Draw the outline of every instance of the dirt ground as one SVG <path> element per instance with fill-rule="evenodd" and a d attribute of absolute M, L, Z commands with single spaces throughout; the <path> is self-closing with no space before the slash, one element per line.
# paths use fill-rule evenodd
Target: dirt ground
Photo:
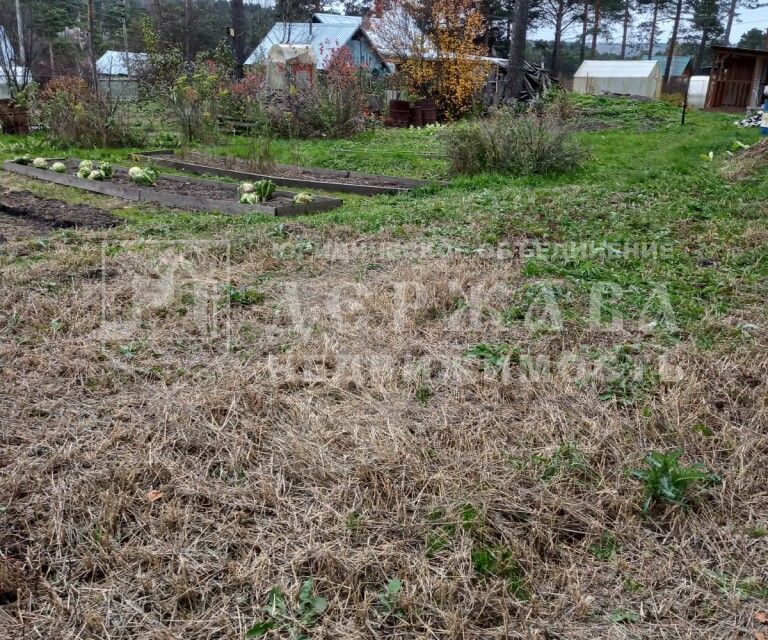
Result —
<path fill-rule="evenodd" d="M 237 203 L 240 197 L 237 192 L 237 185 L 218 182 L 211 180 L 203 182 L 198 178 L 190 178 L 189 181 L 172 179 L 160 173 L 153 187 L 141 187 L 148 189 L 154 189 L 176 194 Z M 109 182 L 129 186 L 137 186 L 128 178 L 127 170 L 118 168 Z M 289 205 L 293 203 L 292 197 L 275 194 L 268 199 L 266 205 L 273 206 Z M 68 173 L 73 174 L 77 173 L 79 162 L 70 160 L 67 164 Z"/>
<path fill-rule="evenodd" d="M 119 219 L 105 211 L 84 205 L 74 205 L 57 200 L 42 198 L 27 191 L 18 191 L 6 190 L 0 196 L 0 242 L 44 235 L 61 228 L 103 228 L 118 225 Z"/>

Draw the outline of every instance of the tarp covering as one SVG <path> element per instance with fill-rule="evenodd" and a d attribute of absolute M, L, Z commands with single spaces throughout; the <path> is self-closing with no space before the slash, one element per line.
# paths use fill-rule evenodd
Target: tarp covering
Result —
<path fill-rule="evenodd" d="M 624 61 L 588 60 L 583 62 L 575 74 L 573 82 L 573 91 L 577 93 L 597 95 L 606 94 L 631 95 L 657 99 L 661 93 L 662 77 L 656 61 Z"/>
<path fill-rule="evenodd" d="M 291 82 L 297 86 L 307 86 L 313 82 L 313 72 L 316 66 L 316 61 L 313 48 L 309 45 L 274 44 L 270 49 L 267 55 L 267 85 L 273 89 L 286 89 Z"/>

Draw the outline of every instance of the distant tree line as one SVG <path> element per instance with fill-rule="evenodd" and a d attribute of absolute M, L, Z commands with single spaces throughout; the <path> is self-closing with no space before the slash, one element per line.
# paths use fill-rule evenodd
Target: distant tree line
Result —
<path fill-rule="evenodd" d="M 91 41 L 93 46 L 93 58 L 108 50 L 143 52 L 147 25 L 155 31 L 160 47 L 180 47 L 186 60 L 192 60 L 198 52 L 211 50 L 224 43 L 230 46 L 241 64 L 272 25 L 276 16 L 276 10 L 237 0 L 25 0 L 18 3 L 21 20 L 17 21 L 17 0 L 0 0 L 0 20 L 17 54 L 17 60 L 31 67 L 36 77 L 48 77 L 70 73 L 90 73 Z M 234 34 L 228 30 L 234 26 Z M 93 18 L 90 23 L 89 12 Z"/>
<path fill-rule="evenodd" d="M 147 25 L 154 29 L 159 47 L 180 47 L 186 60 L 192 60 L 198 52 L 215 48 L 225 42 L 232 49 L 239 66 L 275 21 L 307 21 L 314 11 L 338 11 L 340 4 L 329 0 L 277 0 L 273 8 L 239 0 L 25 0 L 0 0 L 0 21 L 19 55 L 39 78 L 77 71 L 94 74 L 92 61 L 107 49 L 144 51 Z M 731 34 L 740 10 L 760 0 L 477 0 L 475 5 L 483 17 L 483 27 L 476 43 L 488 56 L 509 58 L 512 69 L 520 67 L 523 58 L 546 64 L 555 74 L 570 75 L 584 58 L 604 57 L 598 43 L 616 40 L 616 50 L 608 57 L 627 58 L 650 57 L 659 51 L 693 57 L 695 69 L 709 64 L 711 44 L 731 42 Z M 436 31 L 434 4 L 440 0 L 405 0 L 405 4 L 425 33 Z M 346 13 L 356 15 L 385 10 L 390 0 L 347 0 L 342 6 Z M 746 32 L 738 44 L 750 48 L 765 48 L 766 33 L 757 28 Z M 555 37 L 549 42 L 528 42 L 527 33 L 534 28 L 550 28 Z M 661 26 L 671 25 L 671 39 L 660 48 Z M 669 64 L 661 73 L 670 75 Z"/>

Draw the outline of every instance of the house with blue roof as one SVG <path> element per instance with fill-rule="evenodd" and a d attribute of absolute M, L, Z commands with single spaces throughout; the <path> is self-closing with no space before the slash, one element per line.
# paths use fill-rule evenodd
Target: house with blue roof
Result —
<path fill-rule="evenodd" d="M 693 59 L 689 56 L 672 56 L 672 61 L 670 71 L 670 79 L 684 79 L 690 77 L 693 73 Z M 662 75 L 664 75 L 666 68 L 668 56 L 664 55 L 657 55 L 651 58 L 657 62 Z"/>
<path fill-rule="evenodd" d="M 350 52 L 355 66 L 369 70 L 375 75 L 387 73 L 392 69 L 382 53 L 377 48 L 363 26 L 362 17 L 316 13 L 309 22 L 296 23 L 277 22 L 256 48 L 246 61 L 245 65 L 264 64 L 271 48 L 276 44 L 305 45 L 312 48 L 318 71 L 325 71 L 334 51 L 340 47 L 346 47 Z"/>

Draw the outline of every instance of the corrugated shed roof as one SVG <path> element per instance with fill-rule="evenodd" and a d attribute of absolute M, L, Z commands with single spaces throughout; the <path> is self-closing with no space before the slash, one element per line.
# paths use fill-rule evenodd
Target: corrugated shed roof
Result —
<path fill-rule="evenodd" d="M 615 61 L 611 60 L 585 60 L 576 72 L 575 77 L 584 77 L 629 78 L 633 77 L 642 78 L 648 77 L 659 73 L 659 68 L 656 60 L 633 61 L 619 60 Z"/>
<path fill-rule="evenodd" d="M 328 13 L 313 13 L 313 22 L 326 24 L 345 25 L 362 25 L 362 18 L 358 16 L 351 16 Z"/>
<path fill-rule="evenodd" d="M 360 29 L 360 25 L 348 24 L 289 23 L 277 22 L 249 57 L 244 64 L 254 64 L 265 61 L 271 47 L 275 44 L 300 44 L 309 45 L 313 48 L 317 63 L 317 69 L 324 69 L 333 50 L 346 44 L 356 33 Z"/>
<path fill-rule="evenodd" d="M 136 73 L 136 68 L 147 61 L 147 54 L 143 53 L 126 52 L 109 50 L 104 53 L 96 62 L 97 73 L 104 75 L 121 75 L 128 76 Z"/>
<path fill-rule="evenodd" d="M 684 72 L 693 59 L 689 56 L 673 56 L 670 72 L 670 76 L 682 76 Z M 657 61 L 661 74 L 665 72 L 667 61 L 667 56 L 661 55 L 653 56 L 653 60 Z"/>

